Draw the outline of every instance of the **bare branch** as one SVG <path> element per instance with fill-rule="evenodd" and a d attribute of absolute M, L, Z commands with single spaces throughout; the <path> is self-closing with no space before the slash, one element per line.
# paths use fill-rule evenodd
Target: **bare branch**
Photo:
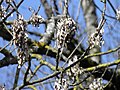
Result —
<path fill-rule="evenodd" d="M 53 14 L 53 12 L 51 7 L 48 3 L 47 0 L 41 0 L 42 5 L 43 4 L 45 11 L 45 12 L 49 19 Z"/>

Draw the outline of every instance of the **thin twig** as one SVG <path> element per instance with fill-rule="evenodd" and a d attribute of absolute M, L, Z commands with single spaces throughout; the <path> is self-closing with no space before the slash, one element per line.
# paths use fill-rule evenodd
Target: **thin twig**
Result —
<path fill-rule="evenodd" d="M 27 81 L 27 76 L 28 76 L 31 65 L 31 62 L 30 57 L 29 55 L 28 63 L 28 67 L 24 76 L 24 84 L 28 83 L 27 82 L 26 79 Z"/>
<path fill-rule="evenodd" d="M 22 69 L 17 67 L 16 72 L 14 83 L 13 88 L 14 90 L 17 86 L 20 73 L 20 69 Z"/>
<path fill-rule="evenodd" d="M 12 33 L 7 27 L 3 21 L 3 24 L 5 28 L 9 33 L 12 37 L 13 36 Z"/>
<path fill-rule="evenodd" d="M 107 0 L 113 10 L 116 16 L 117 13 L 114 7 L 110 1 L 111 0 Z"/>
<path fill-rule="evenodd" d="M 56 3 L 56 0 L 53 0 L 54 5 L 55 9 L 55 13 L 58 14 L 59 14 L 58 9 L 58 7 Z"/>
<path fill-rule="evenodd" d="M 117 65 L 110 79 L 107 84 L 102 88 L 104 88 L 108 86 L 112 80 L 114 75 L 115 75 L 117 68 L 118 70 L 118 65 Z"/>
<path fill-rule="evenodd" d="M 107 54 L 114 52 L 120 49 L 120 46 L 116 48 L 108 51 L 107 52 L 103 52 L 92 54 L 88 55 L 84 57 L 84 60 L 91 57 L 104 55 Z"/>
<path fill-rule="evenodd" d="M 64 10 L 63 14 L 67 16 L 66 17 L 68 16 L 68 0 L 63 1 L 65 2 L 64 5 Z"/>
<path fill-rule="evenodd" d="M 36 80 L 32 82 L 27 83 L 26 85 L 31 85 L 36 83 L 42 82 L 49 79 L 54 77 L 62 72 L 64 73 L 67 70 L 72 66 L 76 65 L 76 64 L 78 61 L 75 62 L 61 71 L 56 71 L 53 74 L 51 74 L 41 79 L 38 80 Z M 120 59 L 116 60 L 113 62 L 102 64 L 96 66 L 93 66 L 93 67 L 88 67 L 89 68 L 83 69 L 83 72 L 93 71 L 93 70 L 97 70 L 97 69 L 105 68 L 105 67 L 112 66 L 112 65 L 116 65 L 120 63 Z M 25 85 L 22 85 L 19 88 L 21 88 L 24 87 Z M 80 60 L 79 60 L 80 61 Z"/>
<path fill-rule="evenodd" d="M 0 48 L 0 52 L 4 49 L 10 44 L 11 44 L 12 40 L 11 41 L 10 40 L 8 44 L 7 44 L 2 48 Z"/>
<path fill-rule="evenodd" d="M 11 12 L 7 14 L 7 15 L 3 20 L 3 22 L 15 11 L 17 10 L 14 8 L 13 8 Z M 24 0 L 21 0 L 18 4 L 16 8 L 17 8 L 21 5 Z"/>
<path fill-rule="evenodd" d="M 110 16 L 107 14 L 104 15 L 112 19 L 117 20 L 116 17 Z M 95 4 L 95 7 L 101 12 L 103 11 Z"/>
<path fill-rule="evenodd" d="M 63 65 L 62 67 L 64 67 L 67 63 L 71 57 L 78 48 L 82 42 L 85 38 L 84 36 L 83 38 L 78 44 L 76 47 L 69 56 L 66 61 Z"/>

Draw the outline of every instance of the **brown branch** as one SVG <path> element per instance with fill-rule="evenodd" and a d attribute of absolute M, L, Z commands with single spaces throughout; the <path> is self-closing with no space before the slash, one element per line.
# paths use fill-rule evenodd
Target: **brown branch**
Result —
<path fill-rule="evenodd" d="M 3 48 L 2 47 L 0 52 L 6 56 L 1 60 L 0 61 L 0 68 L 6 66 L 14 64 L 17 64 L 17 60 L 7 49 Z"/>
<path fill-rule="evenodd" d="M 105 13 L 105 16 L 115 20 L 117 20 L 116 17 L 111 16 Z M 96 9 L 97 9 L 101 12 L 103 11 L 95 4 Z"/>
<path fill-rule="evenodd" d="M 1 60 L 0 61 L 0 68 L 3 67 L 10 65 L 18 64 L 17 59 L 13 57 L 5 57 Z"/>
<path fill-rule="evenodd" d="M 37 53 L 43 55 L 45 55 L 48 50 L 48 55 L 47 53 L 48 56 L 56 58 L 57 50 L 56 49 L 46 45 L 43 43 L 41 45 L 37 45 L 37 47 L 34 47 L 32 53 Z M 103 55 L 111 53 L 116 51 L 120 49 L 120 47 L 117 47 L 117 48 L 110 50 L 106 52 L 96 53 L 97 54 L 92 54 L 85 56 L 83 61 L 87 64 L 88 62 L 90 66 L 91 65 L 94 64 L 89 62 L 93 62 L 89 60 L 87 61 L 86 59 L 91 57 Z M 9 58 L 5 57 L 4 59 L 0 60 L 0 67 L 9 66 L 7 65 L 17 64 L 17 62 L 16 58 L 15 58 L 13 56 L 7 57 Z M 68 51 L 62 53 L 65 55 L 69 55 L 71 53 Z M 10 52 L 9 55 L 11 55 Z"/>
<path fill-rule="evenodd" d="M 47 0 L 41 0 L 41 2 L 45 10 L 45 12 L 49 19 L 53 14 L 53 12 L 51 7 L 48 3 Z"/>
<path fill-rule="evenodd" d="M 20 73 L 20 69 L 22 69 L 17 67 L 16 72 L 14 83 L 13 88 L 14 90 L 17 86 Z"/>
<path fill-rule="evenodd" d="M 67 18 L 68 14 L 68 0 L 65 0 L 64 3 L 64 11 L 63 13 Z"/>
<path fill-rule="evenodd" d="M 73 66 L 76 65 L 76 64 L 78 61 L 74 63 L 64 69 L 59 71 L 55 71 L 54 73 L 47 76 L 43 78 L 36 80 L 32 82 L 27 83 L 26 85 L 22 85 L 19 87 L 20 89 L 27 85 L 31 85 L 34 84 L 45 81 L 46 80 L 47 80 L 56 76 L 62 72 L 64 73 L 64 72 Z M 99 65 L 93 67 L 89 67 L 85 69 L 83 69 L 84 72 L 88 72 L 96 70 L 110 66 L 119 64 L 120 62 L 119 58 L 118 60 L 116 60 L 113 62 L 103 64 L 99 64 Z"/>
<path fill-rule="evenodd" d="M 45 32 L 43 36 L 40 40 L 40 42 L 44 42 L 45 44 L 49 44 L 50 43 L 55 31 L 55 22 L 54 18 L 51 18 L 47 24 L 46 32 Z"/>
<path fill-rule="evenodd" d="M 28 60 L 27 63 L 28 61 L 28 66 L 24 76 L 24 84 L 28 83 L 27 82 L 27 77 L 29 73 L 29 71 L 31 67 L 31 61 L 30 56 Z"/>
<path fill-rule="evenodd" d="M 88 37 L 92 35 L 96 30 L 97 26 L 98 26 L 97 21 L 96 9 L 94 3 L 94 1 L 92 0 L 82 0 L 81 3 L 81 4 L 83 11 L 86 24 L 86 26 Z M 95 53 L 100 51 L 100 48 L 98 47 L 94 47 L 96 48 L 91 49 L 89 53 L 92 54 L 90 53 Z M 100 61 L 100 57 L 92 57 L 91 59 L 97 63 L 101 62 Z"/>
<path fill-rule="evenodd" d="M 53 0 L 54 6 L 54 7 L 56 14 L 59 14 L 58 9 L 58 7 L 56 3 L 56 0 Z"/>
<path fill-rule="evenodd" d="M 1 29 L 0 33 L 1 31 L 0 36 L 4 39 L 10 41 L 12 39 L 12 35 L 7 31 L 5 27 L 2 26 L 5 26 L 1 23 L 3 22 L 0 22 L 0 31 Z"/>

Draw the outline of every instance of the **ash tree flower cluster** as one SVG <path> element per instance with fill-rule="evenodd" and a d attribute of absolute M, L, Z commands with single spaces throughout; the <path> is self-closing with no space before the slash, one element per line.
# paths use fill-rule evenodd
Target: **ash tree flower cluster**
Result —
<path fill-rule="evenodd" d="M 64 44 L 67 43 L 72 39 L 75 34 L 76 29 L 76 25 L 75 21 L 71 18 L 61 18 L 61 19 L 57 21 L 57 48 L 62 48 L 66 45 Z"/>
<path fill-rule="evenodd" d="M 62 77 L 55 80 L 54 86 L 54 90 L 69 90 L 69 86 L 76 83 L 76 77 L 79 75 L 83 75 L 84 74 L 83 69 L 83 68 L 78 65 L 80 64 L 76 64 L 76 65 L 72 67 L 67 71 L 66 72 L 63 76 L 62 74 Z M 78 58 L 75 54 L 75 56 L 72 57 L 74 58 L 71 58 L 68 62 L 68 66 L 69 66 L 78 60 Z M 67 76 L 67 80 L 66 78 Z"/>
<path fill-rule="evenodd" d="M 103 35 L 104 33 L 104 29 L 102 28 L 103 29 L 98 30 L 100 29 L 96 29 L 96 32 L 91 35 L 88 42 L 89 42 L 90 49 L 95 48 L 93 47 L 97 46 L 101 47 L 104 43 Z"/>
<path fill-rule="evenodd" d="M 27 42 L 28 40 L 28 36 L 26 27 L 26 23 L 24 21 L 23 17 L 20 15 L 19 15 L 17 20 L 15 20 L 12 26 L 13 34 L 13 42 L 17 49 L 17 53 L 18 63 L 19 65 L 18 66 L 19 68 L 23 65 L 25 61 L 29 59 L 29 51 Z"/>
<path fill-rule="evenodd" d="M 77 75 L 81 75 L 83 72 L 83 68 L 79 66 L 81 64 L 79 63 L 74 66 L 70 68 L 70 70 L 66 72 L 66 73 L 70 79 L 71 79 L 73 83 L 75 82 L 76 78 Z M 78 59 L 77 55 L 76 54 L 74 57 L 73 55 L 73 59 L 72 57 L 68 62 L 68 66 L 69 66 L 79 60 Z"/>
<path fill-rule="evenodd" d="M 44 20 L 40 15 L 36 15 L 38 14 L 34 12 L 31 17 L 30 20 L 32 24 L 36 27 L 39 27 L 39 24 L 45 21 Z"/>
<path fill-rule="evenodd" d="M 57 40 L 56 40 L 58 51 L 58 55 L 56 61 L 56 68 L 57 70 L 58 66 L 62 53 L 65 46 L 67 46 L 67 42 L 68 44 L 71 40 L 71 38 L 72 40 L 75 34 L 76 28 L 76 24 L 74 20 L 72 18 L 68 17 L 66 17 L 59 19 L 57 22 L 56 27 L 57 25 L 56 31 L 57 29 L 56 33 L 57 31 Z"/>
<path fill-rule="evenodd" d="M 62 53 L 63 48 L 65 47 L 67 43 L 71 42 L 72 39 L 75 34 L 76 26 L 76 25 L 75 21 L 71 18 L 66 18 L 58 20 L 57 25 L 57 38 L 56 43 L 57 41 L 57 45 L 58 51 L 60 48 L 61 52 L 59 52 L 59 54 Z M 65 74 L 68 78 L 67 78 L 69 81 L 68 85 L 69 87 L 70 83 L 75 84 L 76 82 L 76 77 L 79 76 L 83 77 L 88 74 L 86 72 L 85 74 L 82 67 L 80 67 L 80 63 L 77 63 L 77 64 L 70 68 Z M 90 48 L 88 49 L 91 49 L 95 47 L 96 46 L 97 46 L 101 47 L 104 43 L 103 37 L 104 31 L 103 26 L 101 29 L 100 27 L 95 29 L 97 30 L 90 36 L 89 37 L 89 46 Z M 96 79 L 93 81 L 94 82 L 90 84 L 89 87 L 90 90 L 94 89 L 97 90 L 95 89 L 100 90 L 102 87 L 101 88 L 102 84 L 101 82 L 100 84 L 100 79 Z M 65 87 L 64 86 L 62 83 L 61 79 L 56 79 L 55 86 L 54 84 L 55 90 L 67 90 L 63 88 L 61 88 L 61 86 Z M 68 67 L 69 66 L 77 61 L 78 61 L 78 59 L 77 55 L 74 55 L 73 57 L 69 59 L 68 63 Z M 61 77 L 64 78 L 65 78 L 65 76 Z M 97 85 L 94 85 L 95 84 Z"/>
<path fill-rule="evenodd" d="M 116 16 L 117 20 L 119 20 L 120 22 L 120 8 L 119 8 L 117 9 L 116 10 Z"/>
<path fill-rule="evenodd" d="M 56 81 L 54 85 L 54 90 L 68 90 L 68 85 L 69 87 L 68 82 L 66 79 L 59 79 L 57 80 Z"/>
<path fill-rule="evenodd" d="M 0 19 L 4 20 L 3 19 L 6 17 L 6 12 L 5 7 L 2 6 L 4 5 L 0 5 Z"/>
<path fill-rule="evenodd" d="M 103 90 L 103 83 L 102 85 L 103 81 L 102 83 L 102 78 L 98 78 L 94 79 L 92 83 L 89 85 L 89 89 L 92 90 Z"/>

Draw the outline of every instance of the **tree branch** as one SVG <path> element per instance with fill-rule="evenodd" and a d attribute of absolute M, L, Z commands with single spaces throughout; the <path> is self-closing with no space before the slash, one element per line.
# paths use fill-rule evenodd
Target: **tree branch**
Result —
<path fill-rule="evenodd" d="M 90 36 L 95 32 L 98 25 L 96 19 L 97 21 L 96 9 L 94 3 L 94 1 L 92 0 L 82 0 L 82 2 L 81 2 L 83 10 L 84 16 L 86 23 L 86 27 L 88 35 L 88 38 Z M 96 47 L 90 50 L 90 54 L 93 53 L 99 52 L 100 50 L 100 48 L 98 47 Z M 101 62 L 100 61 L 100 57 L 92 57 L 91 59 L 97 63 Z"/>
<path fill-rule="evenodd" d="M 42 3 L 45 10 L 45 12 L 49 19 L 53 14 L 53 13 L 52 9 L 49 5 L 47 1 L 48 0 L 41 0 L 41 4 Z"/>

